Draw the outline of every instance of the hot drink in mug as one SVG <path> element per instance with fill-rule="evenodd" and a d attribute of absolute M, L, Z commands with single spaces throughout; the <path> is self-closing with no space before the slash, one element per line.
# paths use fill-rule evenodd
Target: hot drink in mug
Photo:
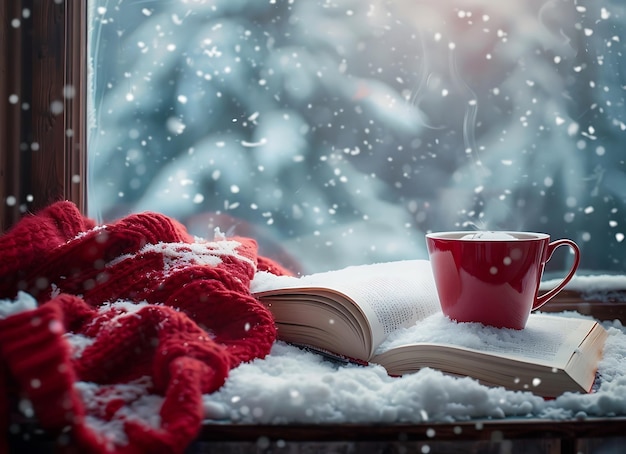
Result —
<path fill-rule="evenodd" d="M 491 326 L 520 329 L 525 327 L 529 314 L 543 305 L 561 291 L 574 275 L 580 260 L 580 252 L 576 243 L 568 239 L 550 240 L 550 236 L 544 233 L 522 232 L 473 232 L 462 231 L 431 233 L 425 236 L 438 294 L 443 313 L 452 319 L 461 322 L 480 322 Z M 569 246 L 574 256 L 570 269 L 557 286 L 539 296 L 539 287 L 545 266 L 555 250 L 561 246 Z"/>

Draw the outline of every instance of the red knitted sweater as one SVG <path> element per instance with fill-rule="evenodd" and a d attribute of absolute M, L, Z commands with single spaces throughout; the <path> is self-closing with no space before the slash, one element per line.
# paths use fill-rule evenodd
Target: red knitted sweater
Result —
<path fill-rule="evenodd" d="M 163 215 L 152 213 L 135 214 L 108 225 L 97 226 L 68 202 L 59 202 L 34 215 L 27 216 L 0 238 L 0 435 L 5 438 L 12 401 L 19 401 L 19 408 L 33 414 L 40 425 L 49 431 L 69 432 L 71 443 L 86 452 L 145 453 L 183 452 L 196 435 L 203 419 L 202 395 L 217 390 L 224 382 L 230 369 L 245 361 L 267 355 L 277 334 L 270 312 L 250 295 L 250 282 L 257 270 L 288 274 L 281 266 L 257 254 L 256 242 L 247 238 L 219 238 L 211 242 L 193 239 L 181 224 Z M 0 440 L 0 453 L 6 448 L 6 441 Z"/>

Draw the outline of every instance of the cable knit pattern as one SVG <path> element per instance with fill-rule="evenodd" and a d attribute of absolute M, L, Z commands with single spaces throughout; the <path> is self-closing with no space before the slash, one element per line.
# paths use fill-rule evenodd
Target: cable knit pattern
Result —
<path fill-rule="evenodd" d="M 0 381 L 4 385 L 0 399 L 0 423 L 6 426 L 9 421 L 9 383 L 28 399 L 41 426 L 51 431 L 71 430 L 72 442 L 87 452 L 141 453 L 146 452 L 181 453 L 198 433 L 203 415 L 201 394 L 211 393 L 222 386 L 230 370 L 242 362 L 267 355 L 277 334 L 270 312 L 250 294 L 250 282 L 257 269 L 278 274 L 289 274 L 279 264 L 258 255 L 255 241 L 248 238 L 221 238 L 214 241 L 194 240 L 179 222 L 158 213 L 135 214 L 101 227 L 85 217 L 69 202 L 58 202 L 34 215 L 27 216 L 0 239 L 0 366 Z M 136 410 L 147 404 L 157 407 L 156 413 L 148 416 Z"/>

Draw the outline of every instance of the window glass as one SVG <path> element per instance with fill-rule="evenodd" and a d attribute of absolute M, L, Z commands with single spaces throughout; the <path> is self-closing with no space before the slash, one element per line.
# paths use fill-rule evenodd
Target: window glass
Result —
<path fill-rule="evenodd" d="M 160 1 L 90 0 L 89 213 L 105 222 L 134 211 L 155 210 L 178 218 L 196 235 L 212 238 L 215 226 L 228 235 L 254 236 L 260 244 L 261 252 L 305 273 L 357 264 L 409 258 L 427 258 L 423 233 L 435 230 L 496 229 L 537 231 L 575 240 L 582 249 L 581 268 L 589 272 L 623 272 L 626 268 L 626 111 L 625 4 L 620 0 L 388 0 L 164 0 Z M 547 271 L 566 269 L 572 255 L 558 249 Z"/>

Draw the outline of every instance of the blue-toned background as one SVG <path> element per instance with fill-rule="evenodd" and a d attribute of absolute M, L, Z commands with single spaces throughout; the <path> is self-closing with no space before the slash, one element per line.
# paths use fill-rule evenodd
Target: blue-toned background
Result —
<path fill-rule="evenodd" d="M 480 228 L 539 231 L 576 240 L 582 248 L 582 268 L 588 271 L 626 271 L 626 135 L 625 76 L 626 6 L 618 0 L 510 0 L 373 1 L 347 0 L 164 0 L 160 1 L 96 0 L 90 2 L 91 96 L 89 213 L 105 222 L 133 211 L 155 210 L 177 217 L 199 236 L 212 237 L 216 225 L 225 233 L 256 237 L 262 252 L 306 273 L 362 263 L 426 256 L 424 231 Z M 560 249 L 550 263 L 550 271 L 566 267 L 570 256 Z"/>

